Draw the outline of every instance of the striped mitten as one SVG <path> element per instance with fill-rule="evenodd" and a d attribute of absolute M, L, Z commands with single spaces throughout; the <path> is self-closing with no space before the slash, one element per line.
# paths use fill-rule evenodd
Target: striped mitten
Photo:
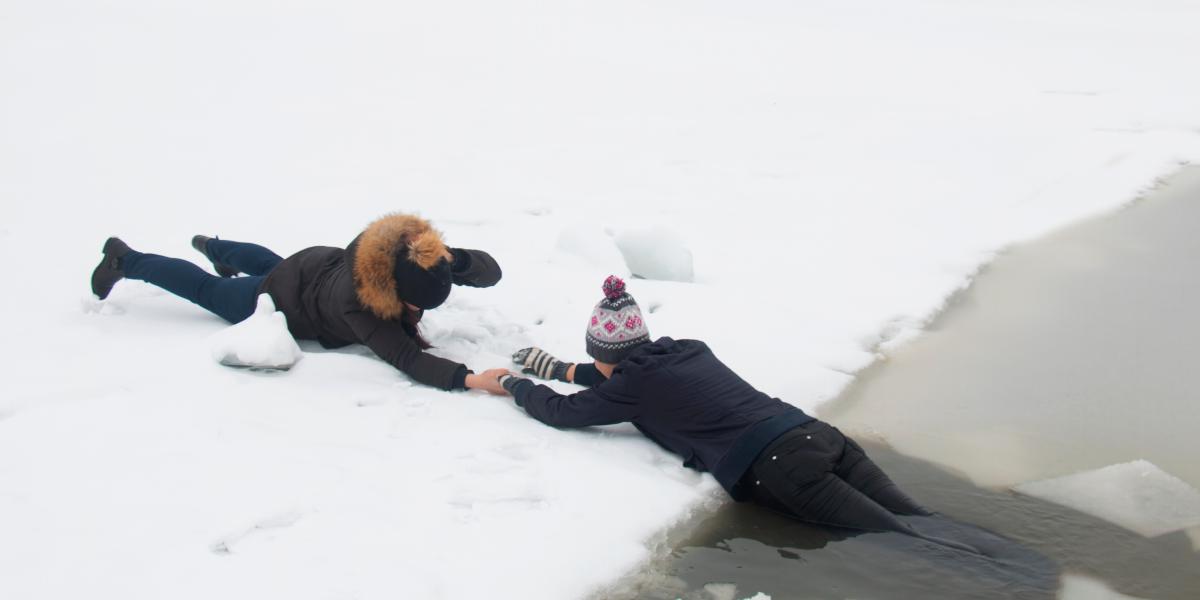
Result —
<path fill-rule="evenodd" d="M 553 356 L 537 347 L 530 347 L 519 350 L 512 355 L 513 362 L 522 366 L 522 373 L 531 374 L 543 379 L 554 379 L 567 382 L 567 374 L 569 367 L 574 363 L 567 363 L 559 360 Z"/>

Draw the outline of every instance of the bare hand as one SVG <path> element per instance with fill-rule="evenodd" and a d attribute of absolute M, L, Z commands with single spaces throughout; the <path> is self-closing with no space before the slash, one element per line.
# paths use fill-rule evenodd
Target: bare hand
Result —
<path fill-rule="evenodd" d="M 502 375 L 516 375 L 505 368 L 490 369 L 478 374 L 468 374 L 466 381 L 467 387 L 471 389 L 480 389 L 486 391 L 491 394 L 502 396 L 508 395 L 507 391 L 502 387 L 498 380 Z"/>

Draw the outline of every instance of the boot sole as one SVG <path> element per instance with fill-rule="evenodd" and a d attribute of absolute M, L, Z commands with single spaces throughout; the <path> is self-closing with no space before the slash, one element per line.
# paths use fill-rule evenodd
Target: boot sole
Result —
<path fill-rule="evenodd" d="M 124 278 L 123 274 L 118 270 L 111 266 L 112 262 L 116 260 L 105 253 L 101 261 L 93 271 L 91 278 L 91 287 L 93 294 L 97 296 L 100 300 L 105 300 L 109 295 L 117 282 Z"/>

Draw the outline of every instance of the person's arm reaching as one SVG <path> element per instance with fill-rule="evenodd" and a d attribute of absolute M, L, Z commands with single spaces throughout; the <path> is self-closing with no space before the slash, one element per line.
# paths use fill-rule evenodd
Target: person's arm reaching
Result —
<path fill-rule="evenodd" d="M 444 390 L 467 389 L 481 389 L 490 390 L 498 373 L 485 378 L 485 374 L 475 374 L 464 365 L 423 351 L 405 330 L 399 321 L 380 319 L 366 312 L 353 312 L 346 314 L 346 320 L 360 341 L 382 359 L 419 383 Z"/>
<path fill-rule="evenodd" d="M 621 423 L 636 419 L 639 412 L 638 400 L 619 393 L 619 384 L 591 389 L 568 395 L 563 395 L 544 385 L 535 384 L 531 380 L 511 375 L 504 375 L 499 378 L 501 385 L 530 416 L 548 425 L 559 427 L 583 427 Z"/>
<path fill-rule="evenodd" d="M 607 381 L 607 377 L 596 367 L 594 363 L 580 363 L 573 366 L 569 376 L 574 383 L 588 387 L 595 387 Z"/>
<path fill-rule="evenodd" d="M 595 387 L 608 379 L 591 363 L 582 363 L 578 364 L 561 361 L 538 347 L 530 347 L 519 350 L 513 354 L 513 362 L 522 366 L 522 373 L 531 374 L 543 379 L 552 379 L 591 387 Z"/>
<path fill-rule="evenodd" d="M 452 284 L 463 285 L 471 287 L 489 287 L 498 283 L 502 276 L 502 272 L 498 264 L 492 256 L 484 251 L 455 248 L 449 248 L 453 258 L 451 265 Z"/>

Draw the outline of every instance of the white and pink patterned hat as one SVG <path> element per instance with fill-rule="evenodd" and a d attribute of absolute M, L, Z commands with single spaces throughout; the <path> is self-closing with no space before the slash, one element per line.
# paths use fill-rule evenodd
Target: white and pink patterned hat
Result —
<path fill-rule="evenodd" d="M 602 286 L 605 296 L 594 308 L 590 318 L 586 336 L 587 353 L 593 358 L 604 363 L 617 364 L 627 356 L 632 349 L 649 341 L 649 333 L 639 308 L 633 297 L 626 293 L 624 281 L 615 276 L 609 276 Z"/>

